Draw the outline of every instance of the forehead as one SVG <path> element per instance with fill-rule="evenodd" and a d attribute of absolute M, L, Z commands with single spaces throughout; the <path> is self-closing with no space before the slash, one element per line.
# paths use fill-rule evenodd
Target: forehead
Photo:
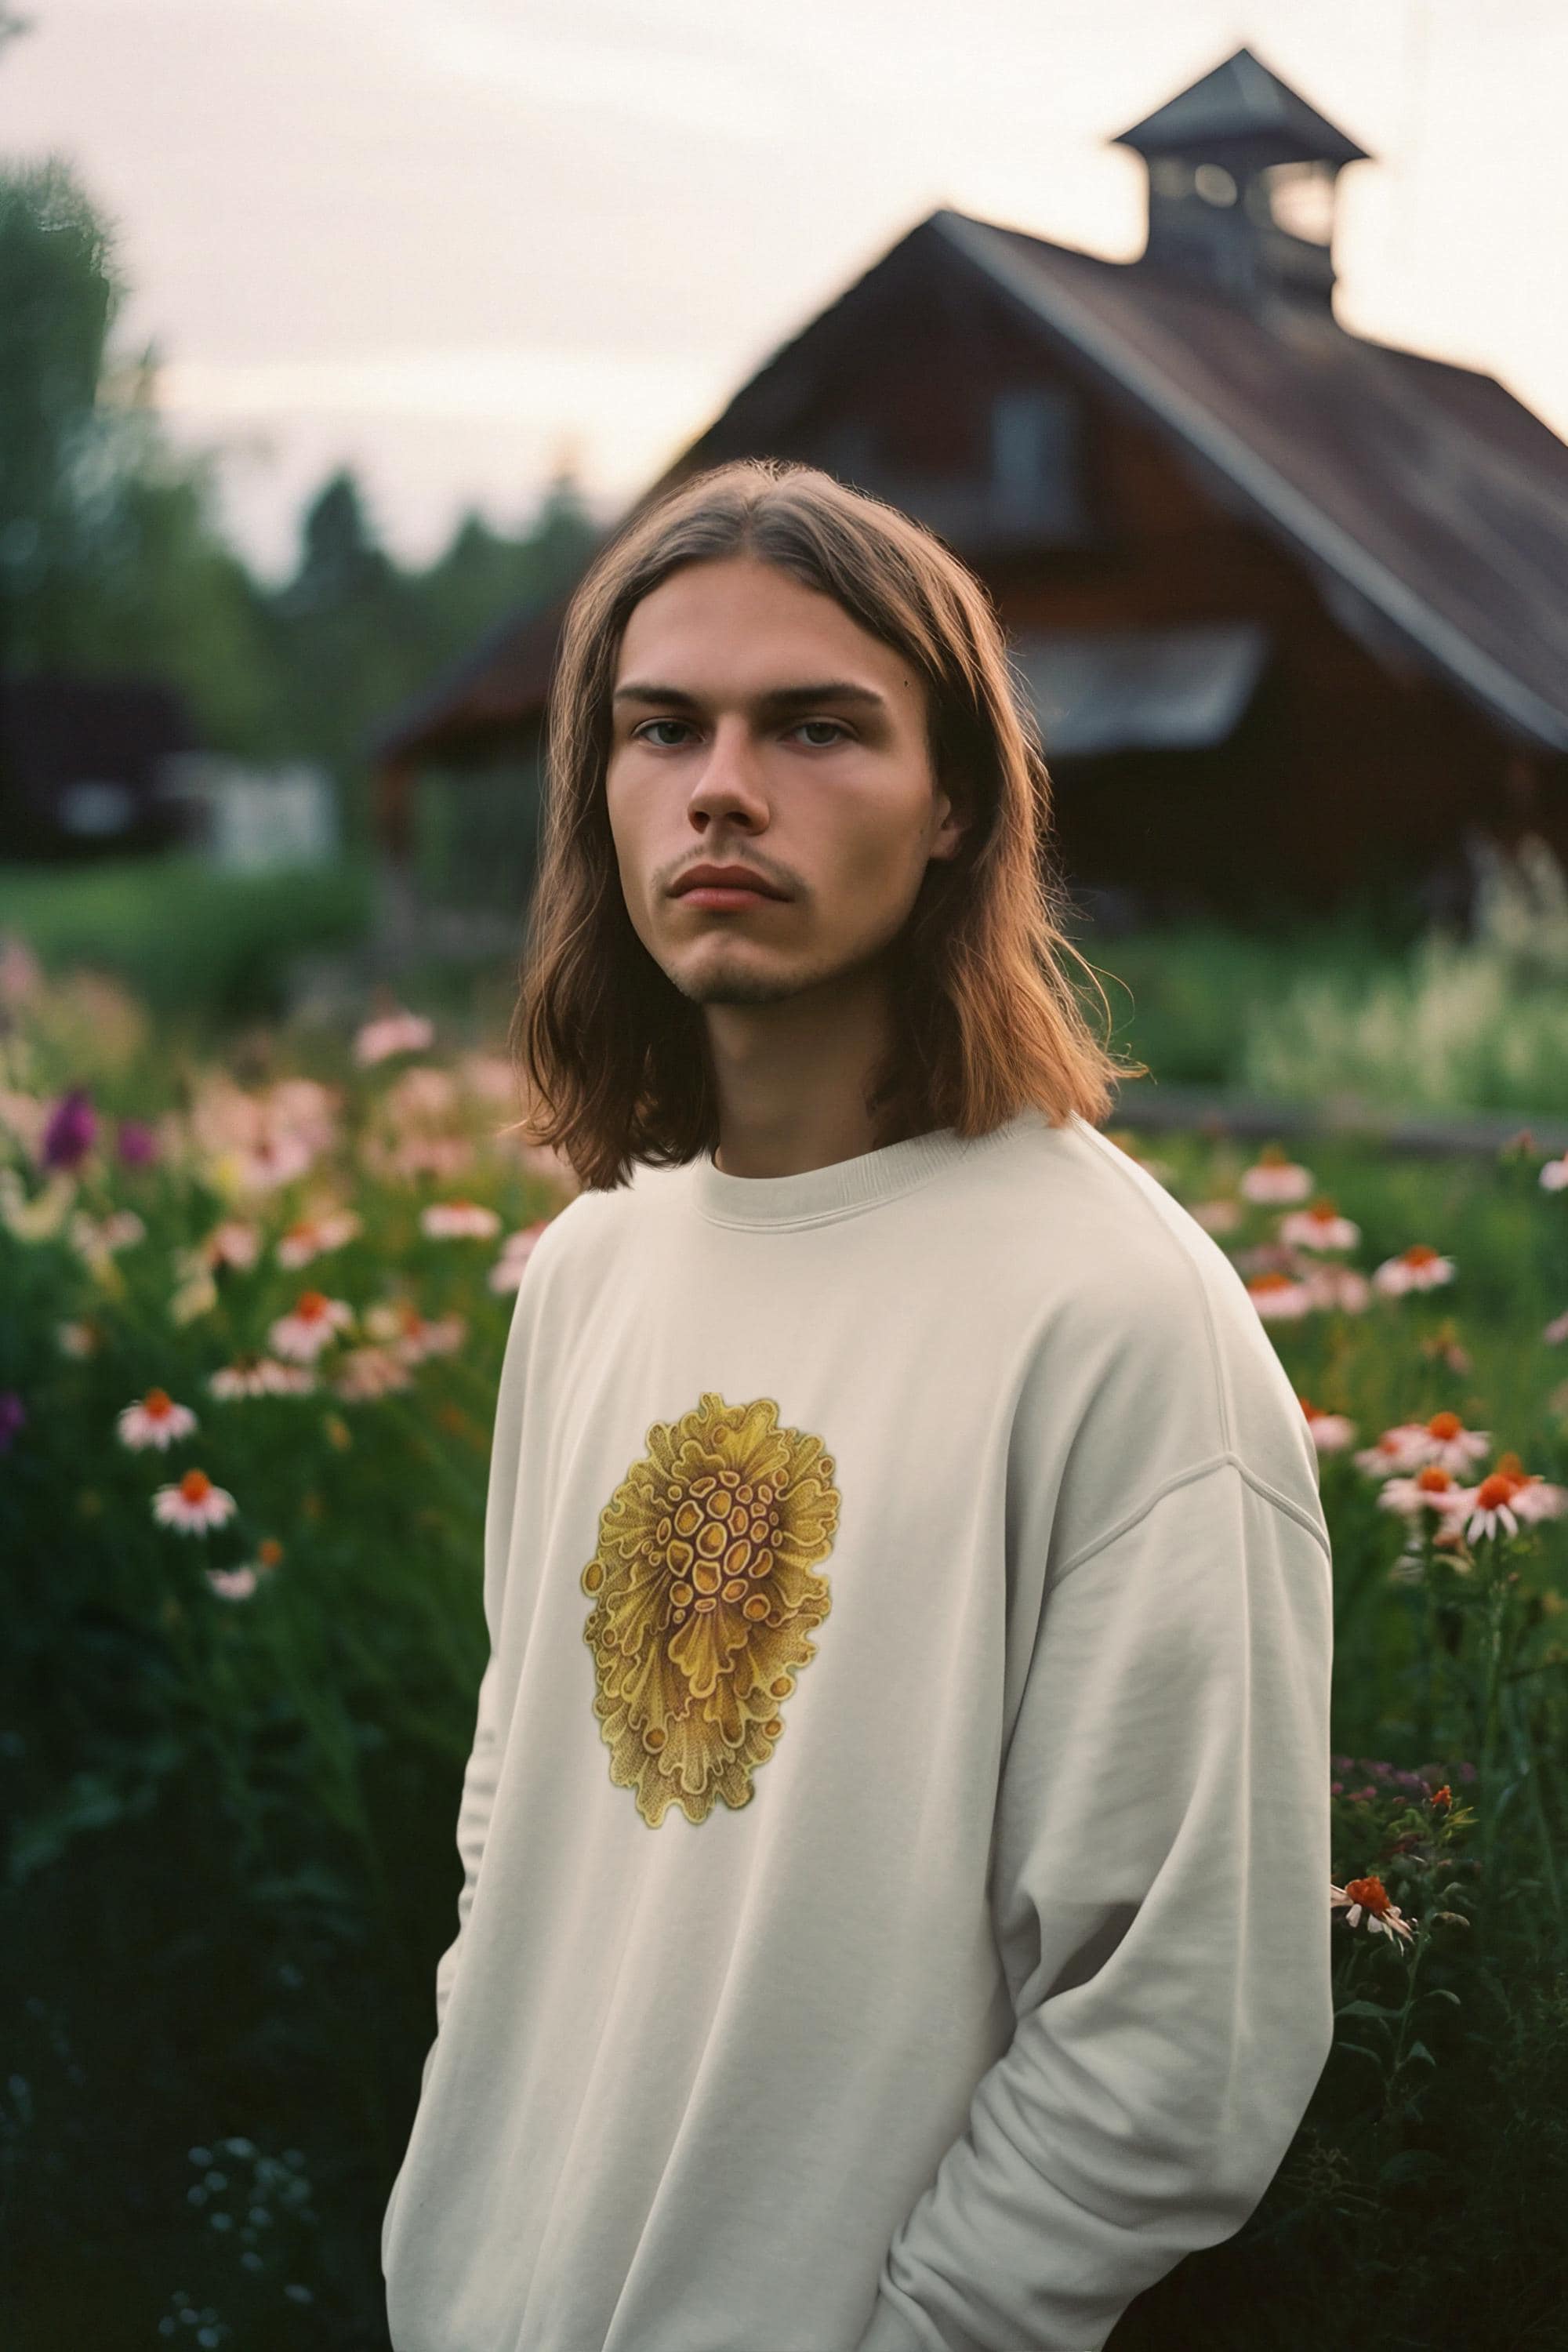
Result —
<path fill-rule="evenodd" d="M 902 654 L 865 629 L 829 595 L 807 587 L 791 575 L 751 558 L 729 558 L 684 565 L 636 604 L 627 619 L 618 654 L 615 683 L 650 679 L 695 693 L 745 697 L 806 679 L 848 678 L 877 688 L 894 705 L 921 706 L 919 675 Z"/>

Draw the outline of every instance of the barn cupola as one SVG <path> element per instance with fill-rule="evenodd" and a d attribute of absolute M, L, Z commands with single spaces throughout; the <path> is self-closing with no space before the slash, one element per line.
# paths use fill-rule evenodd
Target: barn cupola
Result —
<path fill-rule="evenodd" d="M 1284 299 L 1331 311 L 1334 275 L 1331 248 L 1338 173 L 1346 164 L 1370 159 L 1364 150 L 1315 110 L 1245 47 L 1113 142 L 1138 152 L 1148 168 L 1149 198 L 1145 262 L 1192 277 L 1248 306 Z"/>

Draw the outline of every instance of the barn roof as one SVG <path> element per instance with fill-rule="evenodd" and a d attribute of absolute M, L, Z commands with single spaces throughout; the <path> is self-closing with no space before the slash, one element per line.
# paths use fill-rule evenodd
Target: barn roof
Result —
<path fill-rule="evenodd" d="M 752 376 L 716 421 L 635 504 L 641 506 L 668 482 L 752 439 L 785 432 L 789 415 L 820 395 L 837 347 L 837 330 L 894 257 L 916 239 L 936 238 L 1005 299 L 1061 362 L 1064 357 L 1184 452 L 1217 500 L 1289 547 L 1312 572 L 1336 617 L 1382 657 L 1438 672 L 1518 741 L 1568 751 L 1568 445 L 1489 375 L 1358 337 L 1323 310 L 1286 300 L 1247 307 L 1148 261 L 1115 262 L 942 206 L 914 228 Z M 539 715 L 563 604 L 498 630 L 386 730 L 375 748 L 386 761 L 464 756 Z"/>

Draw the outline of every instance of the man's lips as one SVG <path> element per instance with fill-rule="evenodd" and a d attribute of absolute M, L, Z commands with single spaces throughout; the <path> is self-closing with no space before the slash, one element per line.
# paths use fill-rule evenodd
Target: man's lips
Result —
<path fill-rule="evenodd" d="M 747 869 L 717 867 L 698 867 L 674 884 L 671 894 L 706 908 L 739 909 L 770 899 L 781 899 L 786 895 Z"/>

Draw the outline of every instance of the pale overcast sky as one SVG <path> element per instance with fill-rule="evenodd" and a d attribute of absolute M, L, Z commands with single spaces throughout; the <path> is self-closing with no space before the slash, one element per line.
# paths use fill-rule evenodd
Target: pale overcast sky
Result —
<path fill-rule="evenodd" d="M 359 466 L 388 544 L 410 561 L 434 553 L 466 502 L 510 525 L 528 516 L 555 458 L 570 448 L 601 512 L 612 513 L 705 424 L 755 366 L 938 203 L 1121 259 L 1142 247 L 1142 167 L 1106 142 L 1245 42 L 1378 159 L 1342 175 L 1337 247 L 1340 316 L 1358 332 L 1487 369 L 1568 437 L 1568 179 L 1560 162 L 1568 64 L 1565 0 L 18 0 L 33 29 L 0 51 L 0 155 L 12 162 L 64 152 L 116 221 L 133 291 L 120 344 L 156 343 L 164 363 L 160 399 L 182 439 L 226 448 L 226 509 L 237 538 L 268 573 L 291 559 L 301 500 L 337 461 Z"/>

